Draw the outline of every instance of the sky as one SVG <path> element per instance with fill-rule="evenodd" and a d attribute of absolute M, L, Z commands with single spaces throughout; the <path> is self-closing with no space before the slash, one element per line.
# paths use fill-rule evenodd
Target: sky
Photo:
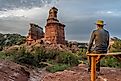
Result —
<path fill-rule="evenodd" d="M 66 40 L 84 42 L 88 42 L 90 37 L 91 32 L 96 28 L 95 24 L 96 20 L 100 19 L 104 20 L 105 24 L 107 24 L 103 27 L 108 30 L 110 34 L 110 37 L 117 37 L 121 38 L 121 15 L 121 4 L 120 6 L 121 0 L 79 0 L 0 0 L 0 33 L 18 33 L 26 36 L 28 32 L 29 28 L 29 23 L 34 23 L 40 26 L 44 29 L 46 24 L 46 20 L 48 16 L 48 12 L 50 8 L 54 6 L 58 8 L 58 18 L 60 22 L 66 25 L 65 30 Z"/>

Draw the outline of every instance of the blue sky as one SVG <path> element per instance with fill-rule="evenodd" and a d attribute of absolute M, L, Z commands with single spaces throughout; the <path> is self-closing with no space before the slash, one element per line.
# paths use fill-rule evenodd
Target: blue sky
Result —
<path fill-rule="evenodd" d="M 110 33 L 111 37 L 115 37 L 114 36 L 121 38 L 121 31 L 120 33 L 121 27 L 121 5 L 120 6 L 121 0 L 80 0 L 0 0 L 0 32 L 3 33 L 18 33 L 23 35 L 27 35 L 29 27 L 29 23 L 33 22 L 44 28 L 45 24 L 46 24 L 46 20 L 48 16 L 48 11 L 52 6 L 56 6 L 59 9 L 58 14 L 58 20 L 66 25 L 65 29 L 66 35 L 66 39 L 69 40 L 74 40 L 84 42 L 88 41 L 90 36 L 91 31 L 96 28 L 94 23 L 95 23 L 97 19 L 101 19 L 105 21 L 106 25 L 104 28 L 108 30 Z"/>

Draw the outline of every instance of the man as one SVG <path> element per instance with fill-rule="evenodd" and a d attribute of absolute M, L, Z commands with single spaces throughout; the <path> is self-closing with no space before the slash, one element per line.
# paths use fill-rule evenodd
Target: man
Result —
<path fill-rule="evenodd" d="M 109 32 L 102 27 L 105 25 L 103 20 L 97 20 L 96 24 L 97 28 L 97 29 L 92 32 L 89 44 L 87 53 L 93 53 L 100 54 L 107 53 L 107 51 L 109 43 Z M 100 62 L 98 62 L 96 66 L 96 71 L 99 72 L 100 72 Z M 89 59 L 89 65 L 88 72 L 90 72 L 91 68 L 91 58 L 89 57 L 88 61 Z M 92 50 L 91 52 L 92 48 L 94 42 L 94 47 L 93 52 Z"/>

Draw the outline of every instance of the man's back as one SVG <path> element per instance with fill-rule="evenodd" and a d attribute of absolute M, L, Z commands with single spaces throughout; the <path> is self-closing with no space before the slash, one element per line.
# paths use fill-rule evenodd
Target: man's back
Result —
<path fill-rule="evenodd" d="M 94 46 L 94 50 L 97 51 L 102 51 L 105 50 L 106 52 L 109 44 L 109 32 L 107 30 L 103 29 L 96 29 L 98 30 L 94 30 L 92 33 L 91 38 L 89 45 L 89 52 L 93 44 L 93 42 L 95 42 Z"/>
<path fill-rule="evenodd" d="M 94 48 L 95 51 L 102 50 L 107 50 L 109 43 L 109 32 L 104 29 L 96 29 L 98 30 L 94 30 L 95 40 L 95 50 Z"/>

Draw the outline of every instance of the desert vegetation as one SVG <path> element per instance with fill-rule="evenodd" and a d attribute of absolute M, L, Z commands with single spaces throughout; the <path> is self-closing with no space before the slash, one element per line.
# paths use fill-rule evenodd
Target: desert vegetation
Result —
<path fill-rule="evenodd" d="M 34 68 L 42 68 L 46 67 L 46 70 L 50 72 L 62 71 L 73 66 L 75 66 L 82 63 L 83 64 L 88 64 L 86 53 L 86 48 L 80 48 L 80 51 L 76 53 L 73 53 L 69 51 L 70 52 L 66 51 L 62 51 L 54 49 L 46 49 L 42 47 L 32 47 L 33 50 L 32 51 L 28 51 L 26 47 L 22 46 L 21 45 L 18 49 L 14 49 L 9 51 L 2 51 L 2 48 L 6 46 L 10 46 L 14 44 L 14 45 L 18 45 L 24 43 L 25 39 L 25 37 L 23 36 L 21 36 L 17 34 L 11 34 L 13 35 L 8 34 L 6 35 L 0 34 L 0 36 L 4 39 L 1 38 L 0 40 L 1 40 L 3 41 L 0 41 L 0 45 L 1 46 L 0 48 L 1 50 L 0 55 L 0 59 L 10 60 L 14 62 L 18 63 L 22 65 L 24 65 L 28 67 L 30 66 Z M 106 57 L 101 60 L 101 66 L 106 67 L 113 67 L 120 68 L 121 66 L 121 64 L 116 58 L 112 57 Z M 121 41 L 120 39 L 116 39 L 115 41 L 114 39 L 114 44 L 111 46 L 109 51 L 112 52 L 117 52 L 121 51 Z M 9 40 L 8 42 L 5 42 L 6 41 Z M 3 40 L 3 39 L 6 40 L 4 41 Z"/>
<path fill-rule="evenodd" d="M 74 66 L 79 64 L 79 56 L 76 55 L 72 53 L 68 52 L 64 51 L 66 52 L 62 52 L 57 50 L 46 50 L 42 48 L 33 48 L 35 49 L 34 52 L 29 52 L 25 50 L 27 49 L 23 47 L 21 48 L 18 50 L 17 50 L 10 52 L 2 52 L 0 53 L 0 57 L 1 59 L 5 59 L 10 60 L 23 65 L 29 66 L 36 67 L 40 68 L 47 67 L 47 70 L 51 72 L 61 71 L 68 68 L 69 67 Z"/>
<path fill-rule="evenodd" d="M 0 49 L 2 49 L 2 47 L 6 46 L 19 45 L 25 43 L 25 38 L 27 37 L 23 36 L 19 35 L 21 34 L 4 34 L 0 33 Z"/>

